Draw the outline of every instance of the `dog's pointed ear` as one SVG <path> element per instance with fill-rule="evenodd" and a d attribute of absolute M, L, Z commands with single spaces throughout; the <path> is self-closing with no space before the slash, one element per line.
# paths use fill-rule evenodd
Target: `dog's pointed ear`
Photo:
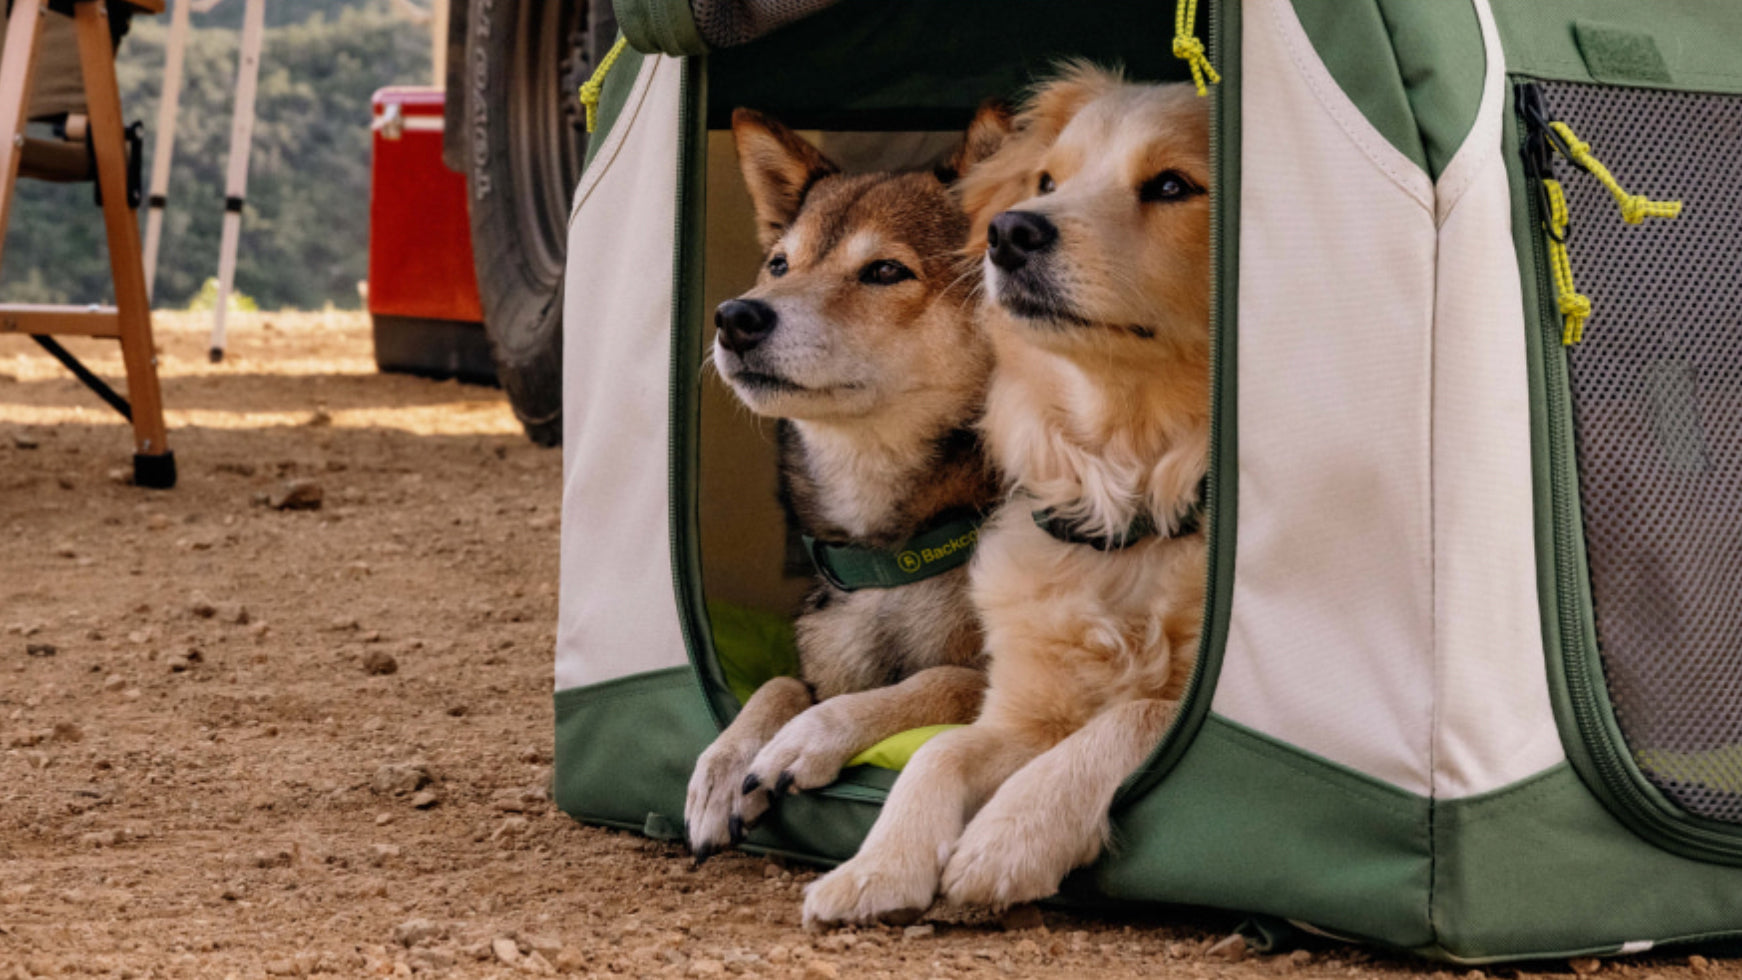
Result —
<path fill-rule="evenodd" d="M 741 168 L 757 220 L 760 243 L 765 250 L 779 239 L 798 213 L 808 190 L 820 179 L 839 172 L 839 168 L 807 141 L 780 123 L 753 110 L 737 108 L 732 117 L 733 133 Z"/>
<path fill-rule="evenodd" d="M 939 179 L 946 184 L 953 183 L 973 166 L 996 152 L 1015 128 L 1015 114 L 1011 106 L 1002 100 L 992 99 L 981 104 L 965 133 L 962 144 L 935 172 Z"/>

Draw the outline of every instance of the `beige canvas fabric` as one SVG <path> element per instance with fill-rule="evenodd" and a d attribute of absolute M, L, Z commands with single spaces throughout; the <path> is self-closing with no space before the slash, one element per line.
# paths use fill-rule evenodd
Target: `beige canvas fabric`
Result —
<path fill-rule="evenodd" d="M 1441 218 L 1433 351 L 1434 658 L 1436 703 L 1433 755 L 1436 797 L 1459 797 L 1489 791 L 1539 772 L 1565 758 L 1549 699 L 1537 585 L 1525 327 L 1517 257 L 1511 238 L 1511 201 L 1501 140 L 1506 82 L 1503 55 L 1488 0 L 1475 0 L 1489 56 L 1482 104 L 1470 134 L 1437 183 L 1436 205 Z"/>
<path fill-rule="evenodd" d="M 1533 774 L 1563 759 L 1547 695 L 1536 585 L 1523 313 L 1501 142 L 1504 67 L 1487 2 L 1477 4 L 1490 56 L 1484 98 L 1474 130 L 1436 185 L 1371 127 L 1324 69 L 1286 0 L 1247 0 L 1244 22 L 1239 350 L 1239 528 L 1229 644 L 1213 709 L 1232 720 L 1414 793 L 1448 798 L 1481 793 Z"/>
<path fill-rule="evenodd" d="M 621 116 L 611 128 L 577 190 L 570 223 L 565 291 L 564 396 L 565 420 L 561 584 L 555 680 L 559 690 L 688 662 L 675 608 L 670 556 L 667 446 L 671 325 L 681 63 L 675 58 L 645 58 Z"/>
<path fill-rule="evenodd" d="M 1287 0 L 1247 0 L 1243 19 L 1238 392 L 1239 489 L 1236 570 L 1228 645 L 1212 709 L 1238 723 L 1419 794 L 1430 792 L 1433 701 L 1432 337 L 1436 238 L 1431 180 L 1368 124 L 1320 63 Z"/>

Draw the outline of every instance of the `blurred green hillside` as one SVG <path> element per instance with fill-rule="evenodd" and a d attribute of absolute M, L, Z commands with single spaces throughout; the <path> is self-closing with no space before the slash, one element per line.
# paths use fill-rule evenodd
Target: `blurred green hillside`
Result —
<path fill-rule="evenodd" d="M 397 16 L 387 0 L 274 0 L 268 3 L 248 189 L 235 286 L 268 308 L 356 307 L 367 264 L 371 93 L 388 84 L 427 84 L 431 72 L 429 29 Z M 194 15 L 186 52 L 177 139 L 156 284 L 157 306 L 184 306 L 216 272 L 242 0 L 228 0 L 211 13 Z M 111 302 L 103 230 L 90 185 L 54 185 L 21 180 L 0 272 L 0 301 Z M 147 123 L 145 175 L 149 178 L 168 16 L 137 19 L 120 52 L 118 70 L 126 118 Z"/>

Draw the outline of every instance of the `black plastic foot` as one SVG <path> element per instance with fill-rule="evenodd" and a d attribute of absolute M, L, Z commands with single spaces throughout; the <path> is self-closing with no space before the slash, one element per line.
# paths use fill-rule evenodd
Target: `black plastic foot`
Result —
<path fill-rule="evenodd" d="M 208 350 L 209 363 L 219 363 L 224 360 L 225 351 L 223 348 L 213 347 Z"/>
<path fill-rule="evenodd" d="M 156 455 L 134 454 L 134 483 L 139 486 L 156 489 L 169 489 L 175 486 L 177 478 L 176 466 L 173 451 L 168 451 Z"/>

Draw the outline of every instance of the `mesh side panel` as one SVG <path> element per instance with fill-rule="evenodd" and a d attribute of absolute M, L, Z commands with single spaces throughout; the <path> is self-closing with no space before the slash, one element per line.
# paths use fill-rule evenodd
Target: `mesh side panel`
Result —
<path fill-rule="evenodd" d="M 720 48 L 743 44 L 769 33 L 779 27 L 817 12 L 834 4 L 839 0 L 692 0 L 692 10 L 697 27 L 704 40 L 712 47 Z"/>
<path fill-rule="evenodd" d="M 1679 219 L 1626 226 L 1610 196 L 1593 178 L 1555 161 L 1573 215 L 1570 253 L 1577 285 L 1595 304 L 1583 343 L 1568 350 L 1583 510 L 1600 651 L 1619 725 L 1640 768 L 1663 793 L 1693 815 L 1742 825 L 1742 178 L 1742 98 L 1565 84 L 1543 85 L 1552 118 L 1567 121 L 1632 193 L 1683 200 L 1687 206 Z"/>

